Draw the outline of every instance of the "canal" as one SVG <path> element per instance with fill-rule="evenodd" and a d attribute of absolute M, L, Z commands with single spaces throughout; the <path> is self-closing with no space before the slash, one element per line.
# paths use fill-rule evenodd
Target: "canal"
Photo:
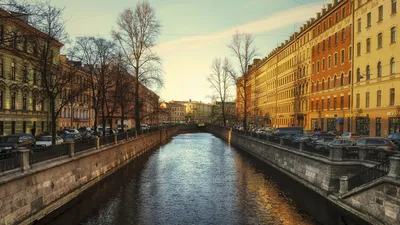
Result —
<path fill-rule="evenodd" d="M 317 194 L 253 157 L 229 145 L 224 141 L 206 133 L 177 135 L 170 143 L 134 161 L 107 178 L 65 206 L 38 222 L 36 224 L 67 225 L 91 225 L 168 224 L 231 224 L 312 225 L 316 224 L 339 225 L 360 225 L 367 224 L 352 216 L 342 211 Z"/>

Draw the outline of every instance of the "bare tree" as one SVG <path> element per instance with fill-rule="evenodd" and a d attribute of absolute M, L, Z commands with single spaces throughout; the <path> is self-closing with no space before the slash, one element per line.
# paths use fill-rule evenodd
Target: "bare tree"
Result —
<path fill-rule="evenodd" d="M 234 55 L 238 61 L 239 65 L 239 74 L 235 73 L 233 70 L 229 72 L 235 81 L 237 88 L 238 97 L 241 99 L 236 99 L 243 102 L 243 126 L 246 130 L 247 125 L 247 121 L 248 101 L 249 100 L 246 91 L 249 80 L 248 70 L 254 57 L 258 55 L 256 47 L 254 45 L 254 40 L 255 40 L 254 36 L 248 33 L 242 33 L 236 32 L 232 37 L 231 43 L 228 46 L 228 47 Z"/>
<path fill-rule="evenodd" d="M 138 93 L 134 97 L 134 113 L 136 129 L 140 129 L 140 107 L 141 103 L 139 97 L 141 84 L 150 87 L 154 86 L 161 87 L 163 83 L 162 77 L 161 62 L 160 58 L 156 54 L 152 52 L 152 47 L 154 47 L 159 34 L 161 25 L 156 19 L 156 14 L 154 8 L 152 8 L 148 1 L 142 1 L 136 4 L 135 9 L 127 9 L 122 12 L 117 19 L 118 29 L 112 31 L 113 38 L 118 42 L 126 60 L 127 64 L 132 72 L 134 79 L 135 79 L 134 86 L 135 93 Z"/>
<path fill-rule="evenodd" d="M 78 37 L 75 45 L 70 51 L 70 57 L 82 61 L 85 65 L 84 67 L 86 72 L 90 77 L 89 83 L 91 91 L 91 95 L 92 103 L 95 115 L 94 122 L 95 131 L 97 134 L 97 127 L 98 123 L 97 119 L 99 116 L 99 110 L 101 110 L 101 114 L 103 128 L 105 128 L 106 122 L 106 113 L 104 110 L 106 107 L 106 99 L 107 93 L 112 86 L 112 82 L 111 71 L 114 64 L 116 48 L 114 42 L 106 40 L 102 38 L 92 37 Z M 105 135 L 105 129 L 103 130 L 103 135 Z"/>
<path fill-rule="evenodd" d="M 211 73 L 207 78 L 207 80 L 216 93 L 218 99 L 220 100 L 221 104 L 221 113 L 224 126 L 226 125 L 226 114 L 225 103 L 227 99 L 229 96 L 229 91 L 233 83 L 232 81 L 232 77 L 228 71 L 232 71 L 232 67 L 230 62 L 226 57 L 222 62 L 221 58 L 215 58 L 212 63 L 211 69 Z"/>

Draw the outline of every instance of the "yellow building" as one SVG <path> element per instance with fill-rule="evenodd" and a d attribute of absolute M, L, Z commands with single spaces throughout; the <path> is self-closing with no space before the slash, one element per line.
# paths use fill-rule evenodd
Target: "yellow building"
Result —
<path fill-rule="evenodd" d="M 172 101 L 169 103 L 176 103 L 184 105 L 186 108 L 185 116 L 185 120 L 188 122 L 205 122 L 212 121 L 213 117 L 216 117 L 214 108 L 216 104 L 212 104 L 188 100 L 190 101 Z"/>
<path fill-rule="evenodd" d="M 397 68 L 400 60 L 400 49 L 398 32 L 400 19 L 398 12 L 397 0 L 382 0 L 376 1 L 359 0 L 355 1 L 354 14 L 354 46 L 353 57 L 354 61 L 353 66 L 353 106 L 351 116 L 353 117 L 352 122 L 352 130 L 366 135 L 377 136 L 385 136 L 389 133 L 400 132 L 400 74 Z"/>
<path fill-rule="evenodd" d="M 37 46 L 44 34 L 29 25 L 21 18 L 13 16 L 0 8 L 0 15 L 3 19 L 0 22 L 0 136 L 17 133 L 29 133 L 34 126 L 36 135 L 47 129 L 50 119 L 47 112 L 48 106 L 47 101 L 41 101 L 42 97 L 40 95 L 42 88 L 39 72 L 34 70 L 34 60 L 38 55 L 38 50 Z M 63 45 L 57 41 L 53 41 L 52 51 L 55 62 L 58 60 L 60 49 Z"/>
<path fill-rule="evenodd" d="M 186 106 L 185 105 L 171 102 L 164 102 L 162 103 L 161 103 L 160 107 L 164 113 L 162 113 L 162 115 L 160 118 L 160 122 L 168 122 L 177 123 L 185 121 L 186 110 Z"/>

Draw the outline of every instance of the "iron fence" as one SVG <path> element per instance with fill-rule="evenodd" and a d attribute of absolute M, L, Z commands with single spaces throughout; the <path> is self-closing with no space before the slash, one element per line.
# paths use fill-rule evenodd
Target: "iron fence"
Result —
<path fill-rule="evenodd" d="M 276 136 L 270 136 L 270 142 L 277 144 L 280 144 L 280 137 Z"/>
<path fill-rule="evenodd" d="M 126 133 L 121 133 L 123 132 L 117 134 L 117 140 L 118 142 L 126 140 Z"/>
<path fill-rule="evenodd" d="M 74 149 L 75 153 L 87 150 L 96 147 L 96 139 L 87 139 L 85 140 L 75 141 L 74 145 Z"/>
<path fill-rule="evenodd" d="M 342 149 L 342 159 L 359 159 L 359 149 L 358 147 L 350 146 L 348 147 L 346 147 Z"/>
<path fill-rule="evenodd" d="M 293 148 L 297 150 L 299 150 L 299 142 L 293 142 L 293 140 L 291 139 L 284 139 L 283 141 L 283 145 L 287 147 Z"/>
<path fill-rule="evenodd" d="M 114 143 L 115 139 L 114 135 L 109 135 L 107 136 L 101 136 L 100 139 L 100 145 L 104 145 L 112 143 Z"/>
<path fill-rule="evenodd" d="M 389 172 L 390 164 L 390 162 L 391 161 L 387 160 L 383 162 L 358 174 L 353 176 L 348 179 L 348 189 L 349 191 L 355 188 L 369 183 L 379 178 L 386 176 Z"/>
<path fill-rule="evenodd" d="M 268 136 L 264 134 L 259 134 L 259 139 L 265 141 L 269 140 L 268 139 Z"/>
<path fill-rule="evenodd" d="M 0 153 L 0 172 L 3 172 L 17 168 L 18 168 L 22 165 L 21 164 L 20 156 L 18 152 L 9 152 L 5 153 Z"/>
<path fill-rule="evenodd" d="M 365 160 L 367 160 L 381 163 L 387 161 L 389 157 L 394 155 L 398 152 L 391 151 L 387 151 L 374 148 L 367 148 L 366 151 L 366 156 Z"/>
<path fill-rule="evenodd" d="M 310 145 L 306 145 L 303 150 L 304 151 L 319 155 L 320 156 L 329 157 L 330 153 L 329 149 L 323 147 L 321 148 L 317 148 L 315 147 Z"/>
<path fill-rule="evenodd" d="M 31 164 L 33 164 L 47 160 L 64 156 L 69 155 L 69 153 L 68 144 L 61 144 L 59 145 L 55 145 L 32 149 L 30 153 L 29 162 Z"/>

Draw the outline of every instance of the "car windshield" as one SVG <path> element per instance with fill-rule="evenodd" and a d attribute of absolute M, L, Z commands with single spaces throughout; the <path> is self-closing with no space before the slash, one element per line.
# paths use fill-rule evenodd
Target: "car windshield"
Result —
<path fill-rule="evenodd" d="M 14 143 L 18 142 L 18 137 L 14 136 L 7 136 L 9 137 L 4 137 L 2 141 L 4 143 Z"/>
<path fill-rule="evenodd" d="M 47 136 L 43 136 L 39 138 L 38 141 L 52 141 L 52 137 Z"/>
<path fill-rule="evenodd" d="M 65 138 L 74 138 L 75 136 L 75 134 L 67 134 L 66 133 Z"/>

